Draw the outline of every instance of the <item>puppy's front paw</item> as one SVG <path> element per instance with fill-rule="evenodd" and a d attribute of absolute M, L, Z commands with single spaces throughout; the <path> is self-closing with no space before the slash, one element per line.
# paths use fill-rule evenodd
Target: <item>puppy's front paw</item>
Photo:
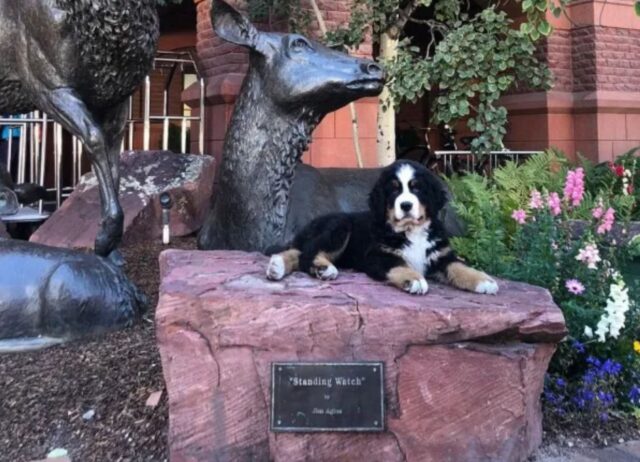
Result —
<path fill-rule="evenodd" d="M 338 269 L 333 265 L 332 264 L 325 266 L 318 266 L 313 268 L 313 272 L 316 277 L 322 280 L 335 280 L 339 274 Z"/>
<path fill-rule="evenodd" d="M 428 293 L 429 287 L 427 281 L 423 278 L 419 278 L 421 279 L 417 279 L 406 281 L 403 288 L 407 292 L 414 295 L 424 295 Z"/>
<path fill-rule="evenodd" d="M 475 293 L 485 294 L 489 294 L 493 295 L 497 294 L 499 289 L 498 285 L 495 280 L 487 276 L 486 279 L 478 283 L 475 289 Z"/>
<path fill-rule="evenodd" d="M 285 265 L 284 259 L 279 255 L 273 255 L 270 260 L 267 268 L 266 273 L 267 278 L 271 280 L 278 281 L 284 278 L 286 270 Z"/>

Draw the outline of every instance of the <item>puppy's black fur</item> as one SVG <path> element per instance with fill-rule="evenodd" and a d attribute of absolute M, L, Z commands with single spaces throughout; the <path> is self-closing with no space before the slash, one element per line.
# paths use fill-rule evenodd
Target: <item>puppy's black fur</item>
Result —
<path fill-rule="evenodd" d="M 409 293 L 425 294 L 428 287 L 424 277 L 434 275 L 466 290 L 484 291 L 480 286 L 483 281 L 496 286 L 494 281 L 485 274 L 467 267 L 459 260 L 451 249 L 443 226 L 438 217 L 440 210 L 446 205 L 447 196 L 442 184 L 436 176 L 420 164 L 410 161 L 399 161 L 383 170 L 369 197 L 369 211 L 360 213 L 339 213 L 322 216 L 309 223 L 294 239 L 289 249 L 273 256 L 266 275 L 272 279 L 280 279 L 292 271 L 301 270 L 323 279 L 333 279 L 338 275 L 335 267 L 358 270 L 376 280 L 387 281 Z M 413 198 L 414 208 L 420 210 L 418 219 L 395 220 L 396 201 L 402 193 L 402 198 Z M 399 174 L 404 165 L 405 174 L 402 184 Z M 413 171 L 409 182 L 406 173 Z M 495 293 L 490 287 L 488 292 Z"/>

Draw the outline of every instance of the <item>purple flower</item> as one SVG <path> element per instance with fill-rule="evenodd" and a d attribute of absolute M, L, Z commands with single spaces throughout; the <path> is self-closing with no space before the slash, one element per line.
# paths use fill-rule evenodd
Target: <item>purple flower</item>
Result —
<path fill-rule="evenodd" d="M 572 344 L 572 346 L 577 352 L 581 354 L 585 352 L 585 349 L 584 344 L 576 340 L 574 340 Z"/>
<path fill-rule="evenodd" d="M 600 367 L 601 365 L 601 361 L 598 359 L 592 356 L 588 356 L 586 359 L 587 363 L 596 367 Z"/>
<path fill-rule="evenodd" d="M 628 394 L 628 397 L 631 402 L 632 403 L 636 405 L 640 404 L 640 387 L 634 384 Z"/>
<path fill-rule="evenodd" d="M 583 376 L 583 380 L 586 385 L 591 385 L 595 382 L 596 376 L 596 372 L 590 369 Z"/>
<path fill-rule="evenodd" d="M 607 374 L 613 376 L 617 376 L 622 370 L 622 365 L 614 360 L 607 359 L 601 368 L 599 372 L 599 376 L 601 377 Z"/>
<path fill-rule="evenodd" d="M 609 419 L 609 414 L 606 412 L 604 412 L 600 414 L 600 420 L 603 422 L 607 422 Z"/>

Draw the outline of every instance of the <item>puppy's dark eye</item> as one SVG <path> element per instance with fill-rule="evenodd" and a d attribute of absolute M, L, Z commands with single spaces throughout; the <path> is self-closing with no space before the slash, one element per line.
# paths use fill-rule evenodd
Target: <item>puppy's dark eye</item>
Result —
<path fill-rule="evenodd" d="M 409 188 L 414 191 L 418 189 L 418 181 L 416 180 L 411 180 L 409 184 Z"/>
<path fill-rule="evenodd" d="M 395 179 L 391 181 L 391 186 L 393 190 L 399 190 L 401 186 L 399 181 Z"/>

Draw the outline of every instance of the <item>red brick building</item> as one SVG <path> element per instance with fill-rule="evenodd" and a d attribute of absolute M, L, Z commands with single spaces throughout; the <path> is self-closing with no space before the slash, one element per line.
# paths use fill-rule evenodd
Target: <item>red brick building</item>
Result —
<path fill-rule="evenodd" d="M 578 151 L 595 160 L 607 160 L 640 143 L 640 20 L 633 12 L 633 0 L 578 0 L 568 7 L 566 18 L 548 17 L 557 30 L 542 45 L 542 54 L 554 74 L 555 84 L 551 91 L 506 96 L 503 101 L 510 113 L 506 146 L 511 149 L 542 149 L 554 145 L 572 156 Z M 205 151 L 220 156 L 225 131 L 248 63 L 247 51 L 222 41 L 213 33 L 209 16 L 210 0 L 193 0 L 197 10 L 197 29 L 194 36 L 200 69 L 206 80 L 206 117 L 208 130 L 205 134 Z M 318 166 L 356 166 L 349 109 L 344 108 L 325 118 L 314 134 L 314 140 L 304 160 Z M 356 103 L 360 127 L 360 142 L 366 166 L 375 166 L 376 98 L 370 98 Z M 349 19 L 349 2 L 330 0 L 317 0 L 329 28 Z M 418 125 L 426 125 L 428 117 L 424 105 L 408 106 L 401 110 L 401 117 L 411 119 Z M 183 100 L 189 103 L 199 100 L 199 90 L 193 87 L 183 93 Z M 358 51 L 364 55 L 371 55 L 371 45 L 366 45 Z M 233 0 L 229 3 L 238 5 L 241 1 Z"/>
<path fill-rule="evenodd" d="M 578 152 L 594 160 L 607 161 L 640 143 L 640 18 L 635 15 L 632 0 L 578 0 L 569 5 L 566 18 L 549 18 L 556 28 L 544 45 L 544 56 L 554 75 L 555 81 L 552 91 L 510 96 L 503 98 L 510 115 L 510 129 L 505 143 L 512 148 L 536 148 L 549 145 L 558 147 L 570 154 Z"/>

